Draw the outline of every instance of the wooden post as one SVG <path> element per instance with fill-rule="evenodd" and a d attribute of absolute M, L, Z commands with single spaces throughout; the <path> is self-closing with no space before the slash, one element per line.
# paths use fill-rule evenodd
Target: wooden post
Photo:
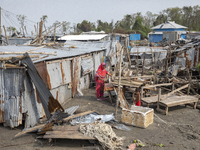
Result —
<path fill-rule="evenodd" d="M 157 109 L 159 109 L 159 104 L 161 97 L 161 88 L 159 88 L 158 91 L 158 98 L 157 105 Z"/>
<path fill-rule="evenodd" d="M 141 98 L 143 98 L 143 87 L 141 87 Z"/>
<path fill-rule="evenodd" d="M 115 114 L 115 120 L 117 116 L 117 112 L 119 103 L 120 89 L 121 84 L 120 86 L 121 82 L 121 65 L 123 57 L 123 54 L 124 48 L 122 48 L 121 53 L 119 67 L 119 73 L 118 86 L 118 91 L 116 103 Z"/>
<path fill-rule="evenodd" d="M 172 83 L 172 91 L 174 91 L 174 83 Z"/>
<path fill-rule="evenodd" d="M 137 71 L 136 75 L 138 75 L 139 70 L 138 65 L 139 67 L 138 56 L 138 46 L 137 49 Z"/>
<path fill-rule="evenodd" d="M 20 28 L 19 27 L 20 31 L 20 35 L 22 35 L 22 29 Z"/>
<path fill-rule="evenodd" d="M 37 38 L 38 34 L 37 30 L 36 25 L 34 25 L 35 29 L 36 36 Z"/>
<path fill-rule="evenodd" d="M 3 26 L 6 38 L 7 43 L 9 46 L 8 37 L 6 31 L 4 24 Z"/>
<path fill-rule="evenodd" d="M 24 26 L 27 36 L 28 34 L 26 27 L 27 26 Z"/>
<path fill-rule="evenodd" d="M 145 58 L 144 56 L 143 61 L 142 72 L 141 76 L 145 75 L 144 74 L 144 70 L 145 62 Z"/>
<path fill-rule="evenodd" d="M 42 31 L 43 24 L 43 20 L 42 19 L 39 25 L 39 36 L 38 43 L 41 44 Z"/>
<path fill-rule="evenodd" d="M 168 58 L 169 52 L 167 50 L 167 53 L 165 65 L 165 77 L 169 76 L 168 75 Z"/>
<path fill-rule="evenodd" d="M 129 63 L 129 68 L 131 68 L 131 62 L 129 50 L 130 49 L 126 48 L 128 57 Z"/>
<path fill-rule="evenodd" d="M 56 38 L 55 39 L 56 31 L 56 26 L 55 24 L 54 35 L 54 42 L 55 44 L 55 40 Z"/>

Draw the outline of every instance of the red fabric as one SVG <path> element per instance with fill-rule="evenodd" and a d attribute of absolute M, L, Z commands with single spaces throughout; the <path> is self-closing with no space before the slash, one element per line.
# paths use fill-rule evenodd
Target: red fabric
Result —
<path fill-rule="evenodd" d="M 97 80 L 96 83 L 96 94 L 97 98 L 103 97 L 104 95 L 104 81 L 102 80 Z"/>
<path fill-rule="evenodd" d="M 141 101 L 139 101 L 134 105 L 138 106 L 141 106 Z"/>
<path fill-rule="evenodd" d="M 104 93 L 104 80 L 100 80 L 102 79 L 105 79 L 106 73 L 107 75 L 107 70 L 102 67 L 106 64 L 105 63 L 101 63 L 101 64 L 98 69 L 95 75 L 96 86 L 96 90 L 97 98 L 103 97 Z"/>
<path fill-rule="evenodd" d="M 96 73 L 97 76 L 103 79 L 104 79 L 107 73 L 107 70 L 102 67 L 106 64 L 105 63 L 101 63 L 101 64 L 98 69 Z"/>

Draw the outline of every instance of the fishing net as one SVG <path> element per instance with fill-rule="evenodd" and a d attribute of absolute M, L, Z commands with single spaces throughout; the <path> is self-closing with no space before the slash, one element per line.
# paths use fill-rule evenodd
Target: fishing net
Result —
<path fill-rule="evenodd" d="M 114 131 L 113 131 L 111 126 L 107 124 L 99 122 L 94 122 L 96 123 L 81 125 L 80 127 L 80 131 L 86 136 L 94 137 L 95 138 L 99 141 L 102 146 L 104 150 L 108 149 L 111 150 L 121 150 L 122 148 L 123 142 L 125 138 L 123 137 L 117 137 Z"/>

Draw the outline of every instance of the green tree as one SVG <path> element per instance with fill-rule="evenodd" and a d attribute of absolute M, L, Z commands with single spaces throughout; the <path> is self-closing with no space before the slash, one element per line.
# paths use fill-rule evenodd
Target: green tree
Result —
<path fill-rule="evenodd" d="M 12 26 L 8 26 L 10 27 L 7 27 L 7 30 L 11 36 L 14 32 L 15 30 L 16 32 L 16 28 Z"/>
<path fill-rule="evenodd" d="M 178 7 L 173 7 L 175 8 L 169 8 L 163 11 L 166 13 L 167 19 L 168 20 L 174 21 L 179 24 L 182 24 L 182 9 Z"/>
<path fill-rule="evenodd" d="M 79 32 L 86 32 L 90 31 L 95 30 L 95 24 L 90 22 L 86 20 L 81 21 L 83 22 L 77 24 L 78 33 Z"/>

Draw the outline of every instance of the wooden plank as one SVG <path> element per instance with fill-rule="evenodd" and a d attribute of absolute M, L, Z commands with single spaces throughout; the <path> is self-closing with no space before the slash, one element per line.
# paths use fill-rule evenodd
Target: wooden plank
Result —
<path fill-rule="evenodd" d="M 138 52 L 140 51 L 136 52 L 130 52 L 130 54 L 145 53 L 152 53 L 152 51 Z M 158 51 L 161 52 L 168 52 L 165 50 L 163 51 Z"/>
<path fill-rule="evenodd" d="M 161 84 L 157 84 L 153 85 L 144 86 L 144 88 L 152 88 L 162 86 L 168 86 L 173 84 L 171 83 L 165 83 Z"/>
<path fill-rule="evenodd" d="M 167 94 L 166 96 L 162 97 L 161 101 L 174 93 L 188 87 L 188 83 L 187 85 L 181 87 Z"/>
<path fill-rule="evenodd" d="M 68 120 L 78 117 L 87 115 L 95 112 L 96 111 L 90 111 L 92 110 L 88 111 L 74 115 L 68 117 L 63 119 L 63 121 L 67 122 Z"/>
<path fill-rule="evenodd" d="M 68 125 L 66 126 L 52 126 L 52 130 L 55 131 L 78 131 L 80 126 L 79 125 L 75 126 Z"/>
<path fill-rule="evenodd" d="M 196 102 L 199 100 L 197 99 L 182 99 L 182 98 L 180 95 L 181 98 L 178 100 L 173 99 L 170 101 L 164 101 L 166 102 L 161 101 L 160 103 L 161 103 L 168 106 L 169 107 L 176 106 L 180 105 L 187 104 L 191 103 Z"/>
<path fill-rule="evenodd" d="M 47 131 L 45 135 L 44 134 L 43 138 L 49 138 L 64 139 L 73 139 L 88 140 L 96 140 L 95 138 L 87 136 L 84 136 L 81 132 L 77 131 Z"/>
<path fill-rule="evenodd" d="M 24 131 L 20 132 L 14 136 L 16 137 L 20 136 L 26 133 L 31 132 L 40 128 L 44 127 L 45 125 L 46 124 L 43 124 L 36 126 L 32 128 L 28 128 Z"/>

